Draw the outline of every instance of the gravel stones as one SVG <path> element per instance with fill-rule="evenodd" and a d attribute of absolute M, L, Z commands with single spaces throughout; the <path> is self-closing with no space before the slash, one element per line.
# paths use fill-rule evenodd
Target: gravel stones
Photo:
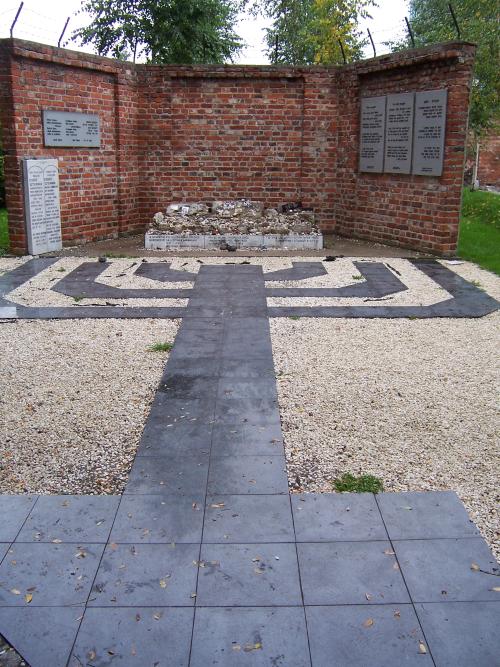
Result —
<path fill-rule="evenodd" d="M 386 491 L 428 490 L 452 489 L 456 491 L 496 554 L 500 555 L 498 503 L 500 499 L 498 477 L 498 332 L 500 313 L 474 320 L 383 320 L 271 319 L 271 332 L 290 488 L 298 491 L 331 492 L 333 480 L 345 472 L 376 475 L 382 479 Z"/>
<path fill-rule="evenodd" d="M 0 381 L 0 493 L 114 494 L 123 490 L 149 408 L 167 357 L 167 353 L 147 351 L 147 347 L 157 342 L 173 342 L 178 326 L 177 321 L 154 320 L 82 320 L 78 321 L 20 321 L 0 326 L 0 343 L 2 350 Z"/>

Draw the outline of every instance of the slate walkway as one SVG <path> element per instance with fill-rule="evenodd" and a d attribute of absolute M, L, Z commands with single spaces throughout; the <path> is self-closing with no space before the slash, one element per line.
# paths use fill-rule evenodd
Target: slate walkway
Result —
<path fill-rule="evenodd" d="M 261 266 L 201 266 L 184 318 L 152 407 L 123 496 L 0 496 L 0 631 L 33 667 L 173 666 L 388 667 L 410 666 L 489 667 L 498 664 L 500 615 L 499 568 L 456 496 L 452 492 L 380 494 L 289 495 L 275 381 L 265 287 Z"/>

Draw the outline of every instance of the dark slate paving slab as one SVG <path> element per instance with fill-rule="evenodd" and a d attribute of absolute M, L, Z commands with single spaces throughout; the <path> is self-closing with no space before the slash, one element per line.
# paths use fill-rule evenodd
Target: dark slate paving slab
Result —
<path fill-rule="evenodd" d="M 14 541 L 35 504 L 38 498 L 36 495 L 0 495 L 0 542 L 10 542 Z"/>
<path fill-rule="evenodd" d="M 325 275 L 327 272 L 322 262 L 292 262 L 292 268 L 277 270 L 264 273 L 264 281 L 290 281 L 301 280 L 313 277 Z"/>
<path fill-rule="evenodd" d="M 212 440 L 212 448 L 211 452 L 213 456 L 218 456 L 229 455 L 233 456 L 260 455 L 281 455 L 284 453 L 281 429 L 278 425 L 268 427 L 264 426 L 259 427 L 241 423 L 237 424 L 215 424 L 213 429 Z"/>
<path fill-rule="evenodd" d="M 17 652 L 21 654 L 30 667 L 65 667 L 67 663 L 80 624 L 82 613 L 82 607 L 71 608 L 59 607 L 35 607 L 13 608 L 0 607 L 0 626 L 9 643 L 16 647 Z M 2 659 L 0 655 L 0 665 Z"/>
<path fill-rule="evenodd" d="M 500 635 L 498 631 L 500 624 L 500 601 L 495 602 L 454 602 L 417 604 L 415 608 L 424 631 L 436 665 L 440 667 L 492 667 L 500 663 Z"/>
<path fill-rule="evenodd" d="M 68 667 L 102 667 L 115 664 L 121 667 L 144 667 L 166 665 L 180 667 L 188 667 L 193 617 L 193 609 L 183 608 L 168 608 L 141 607 L 113 609 L 105 608 L 87 608 Z"/>
<path fill-rule="evenodd" d="M 500 568 L 482 538 L 462 538 L 460 539 L 445 539 L 394 541 L 393 543 L 403 575 L 414 602 L 469 601 L 477 601 L 498 600 L 499 593 L 491 590 L 499 581 Z"/>
<path fill-rule="evenodd" d="M 92 589 L 88 605 L 97 607 L 142 606 L 193 606 L 196 588 L 197 562 L 199 554 L 199 544 L 143 544 L 129 545 L 112 543 L 107 546 Z"/>
<path fill-rule="evenodd" d="M 362 297 L 381 298 L 391 294 L 399 293 L 408 289 L 384 264 L 376 262 L 354 262 L 355 266 L 365 280 L 344 287 L 330 288 L 266 288 L 266 296 L 271 297 L 351 297 Z"/>
<path fill-rule="evenodd" d="M 24 606 L 30 604 L 41 606 L 85 605 L 103 550 L 105 545 L 72 544 L 20 543 L 12 546 L 0 566 L 0 606 Z M 25 598 L 25 594 L 32 594 L 33 598 L 29 603 Z"/>
<path fill-rule="evenodd" d="M 408 604 L 398 605 L 367 605 L 306 607 L 306 612 L 313 667 L 399 667 L 403 665 L 410 667 L 433 667 L 434 663 L 427 649 L 422 631 L 412 606 Z M 420 642 L 422 642 L 426 653 L 421 653 Z"/>
<path fill-rule="evenodd" d="M 236 545 L 207 544 L 202 546 L 200 562 L 204 563 L 199 572 L 197 598 L 197 605 L 202 606 L 294 606 L 302 603 L 295 545 L 291 544 L 262 544 Z"/>
<path fill-rule="evenodd" d="M 165 381 L 161 382 L 157 390 L 163 392 L 169 397 L 175 399 L 194 399 L 203 398 L 211 396 L 216 396 L 218 389 L 218 382 L 216 378 L 194 377 L 181 374 L 169 374 Z"/>
<path fill-rule="evenodd" d="M 406 603 L 410 601 L 405 585 L 389 542 L 378 541 L 370 542 L 301 543 L 297 546 L 305 605 L 326 605 Z"/>
<path fill-rule="evenodd" d="M 292 494 L 291 499 L 293 510 L 295 529 L 298 542 L 315 542 L 344 540 L 348 541 L 361 540 L 365 541 L 378 540 L 388 540 L 387 534 L 373 494 Z"/>
<path fill-rule="evenodd" d="M 196 278 L 196 274 L 180 269 L 171 269 L 171 262 L 141 262 L 135 272 L 135 275 L 143 277 L 160 282 L 194 282 Z"/>
<path fill-rule="evenodd" d="M 120 496 L 90 496 L 56 495 L 54 496 L 40 496 L 37 503 L 17 537 L 16 542 L 51 542 L 55 540 L 67 542 L 107 543 L 110 531 L 120 500 Z"/>
<path fill-rule="evenodd" d="M 275 371 L 271 360 L 258 358 L 254 359 L 243 359 L 235 357 L 229 358 L 225 356 L 221 359 L 220 368 L 220 377 L 225 378 L 255 378 L 270 377 L 275 378 Z"/>
<path fill-rule="evenodd" d="M 186 457 L 181 456 L 177 457 L 138 457 L 134 462 L 124 494 L 155 494 L 159 493 L 182 494 L 192 496 L 196 495 L 206 487 L 208 468 L 208 456 Z"/>
<path fill-rule="evenodd" d="M 285 667 L 310 667 L 310 662 L 307 635 L 303 610 L 299 607 L 285 608 L 253 608 L 196 608 L 191 659 L 190 667 L 205 667 L 209 665 L 217 665 L 221 667 L 236 667 L 249 665 Z"/>
<path fill-rule="evenodd" d="M 210 467 L 208 483 L 208 493 L 213 494 L 273 494 L 288 493 L 288 484 L 286 472 L 286 465 L 284 456 L 234 456 L 212 457 Z"/>
<path fill-rule="evenodd" d="M 226 397 L 234 399 L 241 399 L 250 398 L 255 399 L 262 398 L 271 401 L 278 401 L 275 378 L 232 379 L 228 378 L 223 378 L 219 381 L 217 393 L 219 400 Z"/>
<path fill-rule="evenodd" d="M 151 495 L 125 495 L 122 499 L 111 534 L 110 541 L 116 543 L 200 543 L 202 533 L 204 496 L 199 494 L 193 496 Z"/>
<path fill-rule="evenodd" d="M 172 358 L 170 357 L 167 365 L 168 373 L 174 373 L 181 374 L 185 376 L 200 377 L 218 377 L 221 364 L 221 359 L 201 357 L 197 354 L 190 357 Z"/>
<path fill-rule="evenodd" d="M 208 497 L 205 514 L 203 539 L 205 543 L 229 543 L 294 542 L 294 531 L 288 495 L 218 495 Z"/>
<path fill-rule="evenodd" d="M 377 501 L 391 539 L 414 539 L 447 538 L 476 536 L 480 533 L 468 516 L 464 507 L 454 492 L 450 491 L 383 493 L 377 495 Z"/>
<path fill-rule="evenodd" d="M 160 411 L 165 425 L 172 424 L 178 421 L 190 421 L 207 422 L 213 419 L 214 415 L 215 401 L 215 395 L 202 398 L 191 398 L 181 399 L 171 398 L 162 392 L 157 392 L 151 409 Z"/>
<path fill-rule="evenodd" d="M 53 285 L 52 290 L 65 295 L 90 298 L 104 298 L 123 299 L 146 298 L 189 298 L 193 290 L 187 289 L 124 289 L 111 286 L 97 281 L 100 275 L 110 266 L 105 263 L 91 262 L 84 262 Z"/>
<path fill-rule="evenodd" d="M 158 411 L 154 419 L 149 418 L 143 432 L 137 454 L 138 457 L 147 456 L 163 456 L 198 455 L 202 456 L 210 454 L 211 438 L 211 432 L 207 425 L 194 422 L 188 422 L 182 421 L 166 426 L 162 420 L 160 411 Z"/>
<path fill-rule="evenodd" d="M 215 420 L 219 423 L 242 423 L 247 422 L 256 426 L 279 425 L 280 421 L 277 403 L 261 398 L 247 398 L 235 399 L 228 397 L 224 397 L 217 401 L 215 413 Z"/>

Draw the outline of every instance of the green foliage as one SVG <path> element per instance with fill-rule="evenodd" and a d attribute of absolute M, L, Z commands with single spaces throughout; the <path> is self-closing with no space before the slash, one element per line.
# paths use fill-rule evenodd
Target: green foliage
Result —
<path fill-rule="evenodd" d="M 8 218 L 6 209 L 0 209 L 0 256 L 5 254 L 9 248 L 8 225 Z"/>
<path fill-rule="evenodd" d="M 381 480 L 373 475 L 362 475 L 357 477 L 349 473 L 345 473 L 333 482 L 334 487 L 337 492 L 350 492 L 363 493 L 367 492 L 372 493 L 378 493 L 383 491 L 383 484 Z"/>
<path fill-rule="evenodd" d="M 124 60 L 131 59 L 135 62 L 136 58 L 142 56 L 152 63 L 174 63 L 185 64 L 208 63 L 221 63 L 231 59 L 240 49 L 242 45 L 234 30 L 240 3 L 229 0 L 85 0 L 81 10 L 91 15 L 91 22 L 88 26 L 75 31 L 71 37 L 79 39 L 82 45 L 92 45 L 100 55 L 107 55 Z"/>
<path fill-rule="evenodd" d="M 348 61 L 361 59 L 365 41 L 357 27 L 360 18 L 367 17 L 369 8 L 375 5 L 375 0 L 254 0 L 251 6 L 253 12 L 262 14 L 272 20 L 272 25 L 266 32 L 267 54 L 272 64 L 282 64 L 299 65 L 344 63 L 339 40 L 341 40 Z"/>
<path fill-rule="evenodd" d="M 481 191 L 472 191 L 465 189 L 463 195 L 462 215 L 460 225 L 458 249 L 458 255 L 462 258 L 475 262 L 482 267 L 500 275 L 500 195 L 493 193 Z"/>
<path fill-rule="evenodd" d="M 173 344 L 165 342 L 158 342 L 160 343 L 156 343 L 149 347 L 147 349 L 152 352 L 166 352 L 171 350 L 173 346 Z"/>
<path fill-rule="evenodd" d="M 453 0 L 453 6 L 461 31 L 461 38 L 476 43 L 477 49 L 472 90 L 469 126 L 479 135 L 483 130 L 496 125 L 499 119 L 499 102 L 500 80 L 498 72 L 500 49 L 500 33 L 498 29 L 498 4 L 489 0 Z M 456 40 L 457 36 L 448 5 L 448 0 L 410 0 L 409 15 L 417 47 L 433 43 Z M 407 39 L 397 44 L 392 44 L 397 48 L 407 48 L 411 45 Z"/>
<path fill-rule="evenodd" d="M 5 205 L 5 187 L 4 166 L 3 140 L 2 135 L 2 126 L 0 121 L 0 208 Z"/>

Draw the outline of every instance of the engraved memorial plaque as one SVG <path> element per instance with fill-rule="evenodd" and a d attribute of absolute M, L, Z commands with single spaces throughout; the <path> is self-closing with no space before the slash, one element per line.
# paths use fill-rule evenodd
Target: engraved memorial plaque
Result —
<path fill-rule="evenodd" d="M 386 96 L 366 98 L 361 98 L 359 170 L 365 172 L 370 172 L 379 173 L 383 172 L 385 128 Z"/>
<path fill-rule="evenodd" d="M 416 93 L 413 157 L 412 174 L 424 175 L 441 176 L 443 167 L 447 96 L 447 90 L 433 90 Z"/>
<path fill-rule="evenodd" d="M 58 163 L 57 159 L 42 159 L 38 160 L 24 159 L 23 164 L 24 191 L 26 226 L 28 242 L 28 253 L 33 254 L 39 254 L 62 249 L 59 186 Z"/>
<path fill-rule="evenodd" d="M 387 96 L 385 139 L 384 172 L 393 173 L 409 174 L 411 170 L 412 141 L 414 106 L 414 93 L 391 94 Z"/>
<path fill-rule="evenodd" d="M 100 147 L 100 130 L 99 117 L 95 115 L 86 114 L 74 112 L 63 112 L 57 111 L 43 110 L 43 119 L 44 143 L 45 147 Z"/>

